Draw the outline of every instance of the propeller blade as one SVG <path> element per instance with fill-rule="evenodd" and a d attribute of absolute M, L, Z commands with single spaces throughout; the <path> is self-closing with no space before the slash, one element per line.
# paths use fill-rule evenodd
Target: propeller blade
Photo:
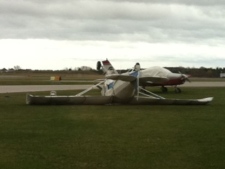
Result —
<path fill-rule="evenodd" d="M 191 76 L 189 75 L 183 74 L 179 71 L 178 73 L 182 76 L 182 79 L 186 81 L 191 82 L 189 78 Z"/>
<path fill-rule="evenodd" d="M 188 77 L 186 80 L 190 83 L 191 83 L 191 81 Z"/>
<path fill-rule="evenodd" d="M 186 81 L 191 82 L 189 78 L 191 76 L 183 74 L 182 75 L 183 79 Z"/>

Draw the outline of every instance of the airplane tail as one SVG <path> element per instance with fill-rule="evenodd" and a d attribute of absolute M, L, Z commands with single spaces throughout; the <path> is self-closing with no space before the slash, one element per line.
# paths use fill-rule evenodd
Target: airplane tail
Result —
<path fill-rule="evenodd" d="M 101 64 L 100 60 L 99 62 L 98 60 L 97 65 L 98 69 L 102 66 L 102 67 L 103 72 L 107 75 L 115 74 L 119 74 L 118 73 L 114 68 L 108 59 L 107 59 L 103 61 L 102 60 L 102 65 Z"/>

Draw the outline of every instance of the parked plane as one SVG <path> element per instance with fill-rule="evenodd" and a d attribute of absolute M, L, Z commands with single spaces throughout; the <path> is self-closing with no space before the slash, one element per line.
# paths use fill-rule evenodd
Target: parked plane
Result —
<path fill-rule="evenodd" d="M 189 81 L 190 83 L 189 77 L 191 76 L 179 73 L 173 73 L 169 70 L 165 68 L 156 66 L 154 66 L 141 71 L 142 76 L 159 77 L 166 79 L 168 79 L 167 80 L 159 82 L 155 81 L 140 81 L 140 85 L 145 88 L 147 86 L 161 86 L 161 89 L 164 93 L 168 91 L 167 87 L 164 86 L 174 86 L 175 88 L 175 92 L 177 93 L 181 93 L 181 89 L 176 86 L 183 84 L 187 81 Z"/>
<path fill-rule="evenodd" d="M 151 76 L 149 70 L 141 70 L 140 64 L 136 64 L 133 71 L 120 74 L 116 71 L 108 60 L 104 60 L 106 61 L 102 61 L 103 69 L 106 75 L 104 80 L 102 80 L 97 84 L 75 95 L 71 96 L 58 96 L 54 95 L 46 96 L 39 96 L 27 95 L 26 102 L 28 104 L 58 104 L 89 105 L 87 104 L 94 105 L 117 104 L 145 104 L 149 105 L 151 104 L 174 105 L 202 105 L 207 104 L 213 100 L 212 97 L 201 99 L 167 99 L 144 89 L 139 85 L 145 82 L 159 83 L 163 83 L 169 80 L 167 77 Z M 96 87 L 101 89 L 101 96 L 85 96 L 84 94 L 95 88 Z M 98 62 L 98 67 L 100 67 L 101 62 Z"/>

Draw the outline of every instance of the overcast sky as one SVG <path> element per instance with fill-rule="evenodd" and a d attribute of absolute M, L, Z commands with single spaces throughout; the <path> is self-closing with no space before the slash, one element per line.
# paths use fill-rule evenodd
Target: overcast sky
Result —
<path fill-rule="evenodd" d="M 210 67 L 225 67 L 225 0 L 219 0 L 145 0 L 58 0 L 0 0 L 0 55 L 1 57 L 0 68 L 11 68 L 18 64 L 21 68 L 42 69 L 56 69 L 73 68 L 86 65 L 95 68 L 97 60 L 103 60 L 107 58 L 113 63 L 114 67 L 121 68 L 131 68 L 136 62 L 140 63 L 142 67 L 159 66 Z"/>

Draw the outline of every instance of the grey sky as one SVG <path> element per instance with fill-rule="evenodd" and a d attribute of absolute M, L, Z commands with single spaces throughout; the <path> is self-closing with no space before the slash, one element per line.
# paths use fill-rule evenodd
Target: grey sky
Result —
<path fill-rule="evenodd" d="M 143 61 L 152 60 L 152 63 L 159 64 L 163 58 L 165 62 L 161 65 L 180 64 L 173 66 L 178 66 L 182 65 L 187 66 L 203 66 L 220 67 L 224 65 L 221 62 L 225 61 L 223 46 L 225 45 L 225 1 L 219 0 L 212 1 L 206 0 L 201 0 L 197 1 L 191 0 L 174 0 L 170 1 L 166 0 L 125 0 L 107 0 L 103 1 L 99 0 L 56 0 L 52 1 L 36 0 L 0 0 L 0 37 L 1 41 L 0 46 L 4 44 L 5 48 L 15 48 L 16 41 L 11 40 L 23 40 L 25 46 L 21 46 L 18 56 L 22 57 L 22 53 L 26 53 L 27 60 L 39 57 L 30 51 L 25 51 L 28 40 L 30 44 L 43 46 L 41 54 L 48 53 L 49 46 L 59 52 L 59 48 L 69 49 L 71 52 L 58 58 L 65 59 L 72 58 L 76 59 L 77 55 L 84 60 L 89 57 L 89 61 L 102 59 L 107 57 L 112 60 L 117 60 L 122 57 L 133 62 L 138 59 Z M 103 50 L 107 47 L 109 53 L 114 53 L 118 56 L 112 56 L 111 54 L 99 52 L 98 56 L 94 53 L 88 54 L 81 50 L 79 54 L 73 51 L 84 45 L 91 46 L 97 50 Z M 135 49 L 140 48 L 141 43 L 147 48 L 143 49 L 147 54 L 139 54 L 140 50 L 132 50 L 129 56 L 129 48 Z M 6 53 L 6 51 L 0 51 L 0 55 L 11 58 L 15 57 L 13 52 Z M 155 47 L 160 44 L 159 53 L 150 53 L 151 47 Z M 164 47 L 168 45 L 172 45 L 175 51 L 169 51 Z M 50 40 L 47 46 L 40 45 L 42 41 Z M 186 46 L 182 49 L 190 51 L 181 52 L 180 46 Z M 117 42 L 122 46 L 121 48 L 115 47 Z M 54 45 L 57 41 L 57 46 L 50 45 L 51 41 Z M 49 54 L 54 55 L 53 49 Z M 187 65 L 187 58 L 191 58 Z M 10 43 L 4 43 L 9 39 Z M 1 64 L 0 67 L 8 67 Z M 68 66 L 62 64 L 62 68 Z M 139 55 L 135 57 L 132 53 Z M 65 43 L 70 46 L 65 47 Z M 123 54 L 118 53 L 120 50 Z M 177 48 L 173 45 L 177 44 Z M 126 47 L 126 52 L 123 51 Z M 173 63 L 170 59 L 173 58 Z M 199 51 L 203 49 L 206 51 Z M 199 59 L 192 59 L 197 57 Z"/>

